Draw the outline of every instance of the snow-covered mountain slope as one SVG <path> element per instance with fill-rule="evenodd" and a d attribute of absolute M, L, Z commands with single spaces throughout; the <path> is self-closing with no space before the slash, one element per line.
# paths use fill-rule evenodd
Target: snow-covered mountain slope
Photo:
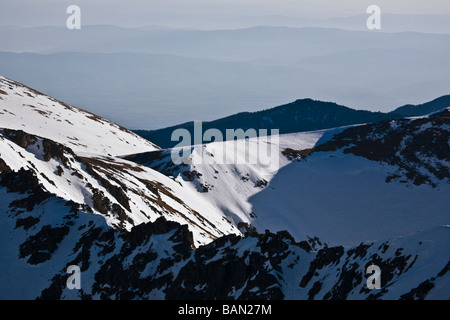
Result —
<path fill-rule="evenodd" d="M 56 100 L 19 83 L 0 76 L 0 128 L 23 130 L 28 133 L 47 138 L 65 145 L 77 152 L 87 152 L 113 156 L 124 155 L 155 150 L 159 149 L 159 147 L 124 128 L 89 112 L 77 108 Z"/>
<path fill-rule="evenodd" d="M 119 135 L 107 135 L 103 125 L 98 128 L 101 143 L 92 136 L 83 136 L 89 143 L 85 147 L 73 145 L 63 129 L 83 135 L 83 120 L 59 127 L 58 132 L 47 133 L 43 125 L 48 118 L 30 115 L 12 122 L 20 128 L 0 127 L 0 299 L 371 299 L 449 299 L 450 272 L 449 242 L 450 208 L 450 109 L 428 116 L 319 131 L 214 143 L 185 148 L 194 151 L 177 166 L 172 160 L 172 150 L 159 150 L 143 153 L 137 145 L 109 156 L 102 144 L 120 145 Z M 11 94 L 24 107 L 20 99 L 44 101 L 42 95 L 5 79 L 9 91 L 0 91 L 1 103 L 5 103 L 0 119 L 15 117 L 6 101 Z M 381 290 L 368 290 L 366 283 L 366 268 L 373 263 L 381 268 Z M 71 264 L 81 269 L 81 290 L 71 290 L 65 285 L 70 275 L 66 271 Z M 87 115 L 82 111 L 65 109 L 63 103 L 52 112 L 70 117 L 65 112 Z M 27 132 L 28 128 L 42 133 Z"/>
<path fill-rule="evenodd" d="M 265 224 L 271 226 L 274 231 L 286 227 L 296 237 L 314 235 L 331 244 L 354 245 L 362 241 L 374 241 L 396 236 L 411 234 L 423 229 L 450 224 L 450 203 L 447 198 L 450 192 L 450 111 L 446 110 L 429 117 L 382 122 L 350 128 L 336 135 L 330 140 L 309 151 L 305 158 L 281 170 L 267 189 L 250 199 L 254 211 Z M 257 218 L 254 226 L 258 226 Z"/>
<path fill-rule="evenodd" d="M 154 221 L 163 215 L 166 219 L 189 225 L 194 234 L 196 245 L 207 243 L 225 234 L 240 232 L 230 222 L 191 186 L 182 186 L 175 181 L 153 170 L 122 159 L 92 154 L 79 156 L 70 149 L 58 143 L 20 131 L 5 129 L 0 131 L 0 161 L 3 167 L 2 172 L 20 172 L 29 170 L 43 190 L 78 205 L 84 212 L 102 214 L 110 226 L 128 230 L 133 226 L 145 222 Z"/>
<path fill-rule="evenodd" d="M 272 233 L 268 231 L 262 234 L 252 233 L 243 238 L 233 235 L 224 236 L 206 245 L 193 250 L 193 237 L 186 226 L 160 218 L 153 223 L 143 223 L 128 231 L 109 228 L 102 217 L 80 211 L 73 204 L 42 190 L 36 183 L 30 170 L 20 173 L 14 172 L 0 181 L 1 212 L 0 253 L 0 299 L 256 299 L 448 299 L 450 281 L 448 249 L 450 242 L 449 227 L 434 227 L 412 235 L 357 245 L 349 248 L 338 246 L 314 249 L 320 242 L 295 241 L 287 232 Z M 368 290 L 366 282 L 368 265 L 379 265 L 381 272 L 381 289 Z M 71 274 L 66 271 L 71 264 L 80 267 L 80 290 L 69 289 L 66 284 Z M 26 173 L 34 183 L 22 184 L 12 183 Z"/>
<path fill-rule="evenodd" d="M 449 110 L 434 115 L 402 120 L 390 120 L 377 123 L 322 131 L 282 135 L 272 141 L 268 140 L 279 153 L 271 153 L 271 165 L 249 164 L 219 164 L 223 154 L 234 148 L 241 157 L 250 150 L 257 150 L 259 145 L 268 143 L 263 138 L 235 141 L 220 142 L 192 147 L 192 155 L 185 164 L 174 166 L 171 160 L 171 150 L 131 156 L 130 160 L 136 161 L 173 177 L 183 185 L 192 184 L 201 192 L 239 227 L 241 222 L 250 224 L 260 232 L 266 229 L 273 231 L 287 230 L 297 239 L 317 236 L 323 241 L 331 245 L 356 245 L 363 241 L 375 241 L 416 232 L 422 229 L 450 224 L 450 203 L 447 198 L 450 193 L 450 129 Z M 200 156 L 204 161 L 203 165 L 196 161 Z"/>
<path fill-rule="evenodd" d="M 195 245 L 205 244 L 223 235 L 231 233 L 239 234 L 238 229 L 214 206 L 190 185 L 182 186 L 177 182 L 154 170 L 122 159 L 117 156 L 159 149 L 155 145 L 141 138 L 128 130 L 90 113 L 55 100 L 21 84 L 0 77 L 0 162 L 3 167 L 0 172 L 30 170 L 45 191 L 76 204 L 85 212 L 103 215 L 110 226 L 128 230 L 133 226 L 146 222 L 154 221 L 159 217 L 163 216 L 168 220 L 188 225 L 194 236 Z"/>
<path fill-rule="evenodd" d="M 182 148 L 170 149 L 128 156 L 127 159 L 152 168 L 168 176 L 172 177 L 182 185 L 193 185 L 208 201 L 214 205 L 239 227 L 241 223 L 248 224 L 253 222 L 254 216 L 252 206 L 248 200 L 253 196 L 262 191 L 275 176 L 280 169 L 291 163 L 292 159 L 283 156 L 281 152 L 287 148 L 293 148 L 302 150 L 313 148 L 319 141 L 325 141 L 344 128 L 339 129 L 325 130 L 310 132 L 261 137 L 233 141 L 217 142 L 185 148 L 190 151 L 183 164 L 175 165 L 173 160 L 177 159 L 178 153 L 183 156 Z M 172 153 L 177 155 L 172 157 Z"/>

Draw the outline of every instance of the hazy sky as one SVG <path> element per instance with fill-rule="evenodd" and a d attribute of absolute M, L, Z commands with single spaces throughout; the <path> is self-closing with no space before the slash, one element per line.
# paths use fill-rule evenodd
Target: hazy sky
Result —
<path fill-rule="evenodd" d="M 0 28 L 0 51 L 11 51 L 17 54 L 5 53 L 0 60 L 0 74 L 26 84 L 66 102 L 83 108 L 130 128 L 153 129 L 196 119 L 211 120 L 242 111 L 256 111 L 304 98 L 336 102 L 353 108 L 388 111 L 407 103 L 422 103 L 449 93 L 449 74 L 450 0 L 125 0 L 0 0 L 0 26 L 26 27 L 47 26 L 62 27 L 19 30 Z M 238 29 L 256 26 L 320 27 L 324 29 L 291 29 L 276 28 L 276 32 L 264 34 L 266 28 L 225 32 L 157 32 L 153 30 L 126 30 L 113 27 L 82 28 L 89 25 L 114 25 L 122 27 L 157 26 L 196 29 Z M 382 16 L 382 31 L 369 31 L 366 26 L 367 7 L 374 4 L 380 6 L 382 14 L 402 14 Z M 81 7 L 81 31 L 68 31 L 65 24 L 69 16 L 66 11 L 71 4 Z M 145 57 L 109 54 L 123 51 L 153 54 Z M 16 52 L 56 53 L 70 51 L 67 55 L 42 55 L 20 54 Z M 86 52 L 102 53 L 106 56 L 86 56 Z M 360 31 L 349 32 L 330 28 Z M 409 15 L 426 14 L 419 17 Z"/>
<path fill-rule="evenodd" d="M 280 16 L 318 18 L 341 17 L 362 14 L 366 14 L 365 9 L 372 4 L 379 5 L 384 13 L 418 14 L 450 14 L 450 0 L 309 0 L 129 0 L 123 1 L 113 0 L 0 0 L 0 25 L 29 26 L 59 25 L 64 26 L 67 18 L 66 8 L 73 3 L 81 7 L 82 13 L 82 21 L 84 25 L 111 24 L 129 27 L 149 25 L 162 25 L 175 27 L 200 28 L 219 28 L 225 25 L 232 26 L 234 21 L 239 28 L 239 18 L 273 16 Z"/>

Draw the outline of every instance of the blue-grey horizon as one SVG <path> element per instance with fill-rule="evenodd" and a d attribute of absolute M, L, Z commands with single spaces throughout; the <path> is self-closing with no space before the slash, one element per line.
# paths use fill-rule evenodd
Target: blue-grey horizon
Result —
<path fill-rule="evenodd" d="M 317 1 L 313 0 L 217 0 L 131 0 L 127 1 L 109 0 L 98 0 L 94 2 L 86 0 L 3 0 L 0 4 L 0 25 L 6 25 L 20 27 L 51 26 L 65 25 L 65 9 L 70 5 L 74 4 L 81 7 L 83 14 L 83 24 L 88 25 L 99 25 L 106 24 L 127 27 L 136 27 L 150 25 L 157 25 L 181 28 L 215 29 L 220 28 L 238 28 L 246 25 L 244 19 L 251 19 L 255 23 L 264 24 L 265 17 L 269 24 L 275 22 L 282 25 L 284 18 L 290 25 L 295 24 L 292 19 L 322 19 L 339 18 L 362 14 L 369 5 L 375 4 L 381 7 L 383 13 L 402 14 L 450 14 L 450 3 L 446 0 L 399 0 L 395 1 L 383 0 L 344 0 L 340 1 L 326 0 Z"/>

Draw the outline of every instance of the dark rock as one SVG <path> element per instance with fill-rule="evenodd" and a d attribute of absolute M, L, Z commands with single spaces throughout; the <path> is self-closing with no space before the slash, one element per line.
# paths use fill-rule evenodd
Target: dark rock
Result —
<path fill-rule="evenodd" d="M 71 149 L 64 146 L 64 145 L 60 144 L 48 139 L 43 139 L 42 144 L 43 144 L 44 152 L 44 161 L 48 161 L 52 158 L 59 160 L 67 167 L 69 166 L 69 160 L 66 156 L 65 153 L 75 156 L 75 155 Z"/>
<path fill-rule="evenodd" d="M 8 173 L 12 171 L 10 167 L 8 166 L 4 160 L 0 158 L 0 174 L 4 172 L 4 173 Z M 1 153 L 0 155 L 1 157 Z"/>
<path fill-rule="evenodd" d="M 39 223 L 40 220 L 41 219 L 30 216 L 29 217 L 21 219 L 17 219 L 15 229 L 20 228 L 18 227 L 23 227 L 25 231 L 26 231 L 33 226 L 38 223 Z"/>
<path fill-rule="evenodd" d="M 21 130 L 17 130 L 3 129 L 4 136 L 8 138 L 13 142 L 22 148 L 26 148 L 30 145 L 33 145 L 37 140 L 36 136 L 31 135 Z"/>
<path fill-rule="evenodd" d="M 41 189 L 35 189 L 31 194 L 31 195 L 22 199 L 12 201 L 9 205 L 10 208 L 18 208 L 25 209 L 29 212 L 33 210 L 35 206 L 40 204 L 44 202 L 46 200 L 51 197 L 51 194 Z"/>
<path fill-rule="evenodd" d="M 92 189 L 93 194 L 92 197 L 93 205 L 94 209 L 105 215 L 110 211 L 111 211 L 111 204 L 110 200 L 106 197 L 105 196 L 103 192 L 98 189 L 94 188 L 95 189 Z"/>
<path fill-rule="evenodd" d="M 435 285 L 429 280 L 425 280 L 427 281 L 422 282 L 418 287 L 413 289 L 409 292 L 405 294 L 400 297 L 400 300 L 424 300 L 424 299 L 430 290 L 434 288 Z"/>
<path fill-rule="evenodd" d="M 311 263 L 308 272 L 304 276 L 301 281 L 299 285 L 300 287 L 305 288 L 314 275 L 316 271 L 321 269 L 325 266 L 339 263 L 340 259 L 344 253 L 344 248 L 340 246 L 341 247 L 326 247 L 318 251 L 315 259 Z"/>
<path fill-rule="evenodd" d="M 14 192 L 22 194 L 35 190 L 40 188 L 39 180 L 31 170 L 26 170 L 22 168 L 17 172 L 13 171 L 7 172 L 2 172 L 0 175 L 0 185 L 7 188 L 7 192 Z"/>
<path fill-rule="evenodd" d="M 59 244 L 69 232 L 69 227 L 66 226 L 62 227 L 53 227 L 46 225 L 36 234 L 28 238 L 24 243 L 20 245 L 20 253 L 19 257 L 22 258 L 29 256 L 28 263 L 35 265 L 46 261 L 50 259 L 52 253 L 57 249 Z"/>

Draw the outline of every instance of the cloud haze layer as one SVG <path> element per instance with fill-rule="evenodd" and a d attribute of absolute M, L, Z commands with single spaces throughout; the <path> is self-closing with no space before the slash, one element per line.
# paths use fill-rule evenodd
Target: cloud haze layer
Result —
<path fill-rule="evenodd" d="M 75 3 L 81 7 L 81 30 L 70 31 L 66 28 L 67 8 L 73 0 L 2 0 L 0 6 L 0 74 L 31 86 L 66 102 L 91 111 L 133 129 L 154 129 L 192 120 L 210 120 L 242 111 L 254 111 L 306 98 L 336 102 L 357 109 L 388 111 L 406 103 L 419 104 L 450 93 L 450 8 L 447 0 L 422 1 L 410 0 L 390 1 L 384 0 L 376 1 L 382 11 L 382 30 L 372 32 L 366 28 L 367 8 L 373 1 L 349 0 L 340 1 L 292 0 L 270 1 L 266 0 L 148 1 L 141 0 L 121 1 L 110 0 L 96 1 L 79 0 Z"/>
<path fill-rule="evenodd" d="M 248 26 L 246 21 L 267 25 L 264 21 L 281 25 L 286 19 L 294 21 L 289 21 L 289 26 L 300 26 L 303 19 L 325 19 L 365 14 L 368 6 L 374 3 L 370 0 L 343 0 L 339 1 L 331 0 L 244 0 L 198 0 L 194 1 L 176 0 L 131 0 L 127 1 L 109 0 L 92 1 L 88 0 L 79 0 L 75 3 L 81 7 L 83 15 L 83 24 L 90 25 L 109 24 L 121 26 L 133 27 L 149 25 L 159 25 L 184 28 L 201 28 L 205 29 L 228 28 L 236 28 Z M 57 26 L 65 26 L 66 9 L 69 5 L 74 4 L 74 0 L 3 0 L 0 4 L 0 25 L 11 25 L 23 27 L 48 25 Z M 408 14 L 450 14 L 450 6 L 447 0 L 399 0 L 395 1 L 385 0 L 379 0 L 375 3 L 381 7 L 383 13 Z"/>
<path fill-rule="evenodd" d="M 35 28 L 9 31 L 0 38 L 0 42 L 11 51 L 20 52 L 30 50 L 37 53 L 0 53 L 0 70 L 3 75 L 25 83 L 64 101 L 96 113 L 130 128 L 155 129 L 192 120 L 210 120 L 242 111 L 254 111 L 290 102 L 303 97 L 335 102 L 359 109 L 389 111 L 406 103 L 419 104 L 449 93 L 450 83 L 450 35 L 440 35 L 413 33 L 391 33 L 313 28 L 302 29 L 263 27 L 229 31 L 197 31 L 149 29 L 129 29 L 105 26 L 101 27 L 86 27 L 76 33 L 63 28 Z"/>

